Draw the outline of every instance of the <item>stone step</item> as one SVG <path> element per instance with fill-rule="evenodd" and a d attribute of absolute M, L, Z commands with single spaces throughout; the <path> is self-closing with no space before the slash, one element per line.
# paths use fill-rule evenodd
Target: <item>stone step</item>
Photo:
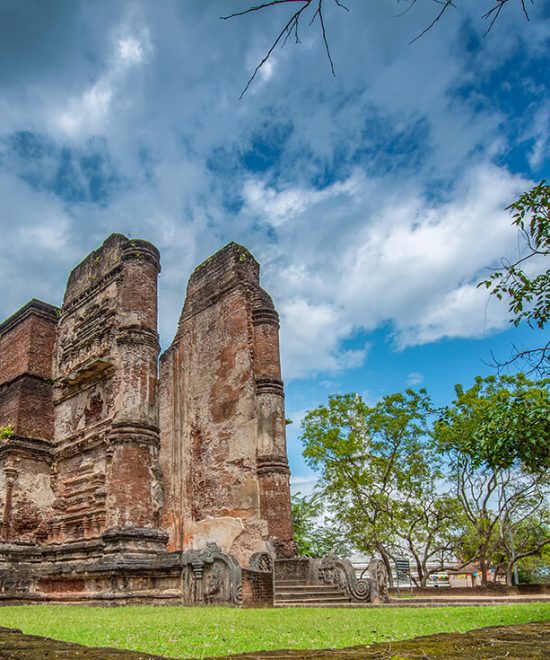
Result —
<path fill-rule="evenodd" d="M 324 591 L 313 589 L 306 589 L 298 591 L 294 590 L 275 591 L 274 596 L 280 599 L 292 599 L 311 598 L 313 597 L 319 599 L 335 597 L 341 597 L 348 598 L 347 594 L 342 590 L 338 589 L 328 591 Z"/>
<path fill-rule="evenodd" d="M 343 589 L 336 585 L 322 583 L 316 584 L 310 584 L 298 579 L 287 579 L 285 580 L 275 580 L 274 585 L 274 605 L 277 607 L 345 607 L 350 604 L 350 600 Z"/>
<path fill-rule="evenodd" d="M 326 596 L 320 597 L 313 594 L 305 597 L 295 597 L 291 596 L 277 597 L 274 598 L 274 602 L 325 602 L 329 603 L 334 602 L 350 602 L 350 599 L 346 595 L 342 595 Z"/>
<path fill-rule="evenodd" d="M 347 607 L 355 607 L 356 605 L 346 600 L 318 601 L 320 600 L 296 601 L 276 601 L 274 603 L 274 607 L 283 608 L 281 607 L 290 608 L 299 608 L 297 607 L 309 608 L 313 607 L 320 608 Z"/>
<path fill-rule="evenodd" d="M 314 594 L 309 594 L 306 596 L 296 596 L 294 595 L 274 596 L 274 602 L 307 602 L 311 601 L 326 602 L 349 602 L 350 598 L 344 594 L 335 594 L 331 596 L 321 596 Z"/>
<path fill-rule="evenodd" d="M 320 592 L 325 592 L 329 593 L 337 590 L 342 591 L 342 589 L 336 585 L 316 584 L 283 585 L 275 584 L 275 591 L 292 591 L 299 592 L 306 591 L 314 589 Z"/>
<path fill-rule="evenodd" d="M 335 603 L 331 604 L 319 603 L 309 603 L 305 604 L 293 602 L 291 603 L 275 603 L 273 608 L 323 608 L 327 609 L 342 608 L 355 608 L 358 606 L 347 602 L 349 603 Z"/>

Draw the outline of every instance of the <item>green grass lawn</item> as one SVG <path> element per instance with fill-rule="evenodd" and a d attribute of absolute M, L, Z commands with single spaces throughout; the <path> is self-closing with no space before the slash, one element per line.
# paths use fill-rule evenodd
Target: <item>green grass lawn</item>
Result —
<path fill-rule="evenodd" d="M 407 638 L 440 632 L 465 631 L 486 626 L 525 623 L 550 619 L 550 603 L 533 603 L 501 606 L 428 608 L 296 609 L 243 610 L 226 608 L 199 608 L 139 606 L 110 608 L 52 605 L 0 607 L 0 626 L 21 628 L 24 632 L 92 646 L 106 646 L 131 649 L 178 658 L 198 658 L 257 650 L 342 647 Z"/>

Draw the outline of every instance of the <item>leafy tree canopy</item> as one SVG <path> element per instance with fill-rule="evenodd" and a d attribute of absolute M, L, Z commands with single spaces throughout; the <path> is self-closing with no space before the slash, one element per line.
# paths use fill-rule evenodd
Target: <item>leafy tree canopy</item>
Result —
<path fill-rule="evenodd" d="M 519 463 L 529 471 L 538 472 L 550 469 L 550 379 L 534 381 L 521 374 L 510 376 L 477 378 L 474 385 L 466 390 L 460 386 L 456 386 L 456 400 L 446 408 L 436 426 L 437 435 L 442 449 L 459 451 L 468 454 L 475 465 L 484 464 L 492 468 L 505 469 Z"/>
<path fill-rule="evenodd" d="M 503 261 L 503 267 L 492 274 L 488 279 L 479 284 L 490 289 L 490 293 L 499 299 L 508 298 L 509 309 L 513 316 L 512 321 L 516 326 L 523 320 L 543 330 L 550 317 L 550 267 L 537 275 L 531 276 L 525 271 L 525 264 L 537 258 L 548 257 L 550 253 L 550 186 L 543 180 L 536 186 L 521 195 L 516 202 L 506 208 L 512 212 L 513 224 L 518 228 L 523 252 L 515 262 Z"/>
<path fill-rule="evenodd" d="M 316 497 L 307 497 L 298 493 L 292 497 L 292 512 L 294 539 L 300 556 L 323 557 L 332 553 L 343 556 L 348 556 L 350 552 L 350 546 L 346 536 L 334 521 L 322 520 L 323 507 Z"/>
<path fill-rule="evenodd" d="M 460 521 L 456 499 L 437 490 L 443 474 L 443 464 L 431 434 L 432 404 L 426 390 L 409 391 L 386 396 L 374 406 L 367 405 L 359 395 L 351 394 L 330 397 L 328 403 L 309 412 L 302 425 L 305 461 L 322 475 L 317 489 L 335 520 L 339 521 L 353 545 L 361 551 L 381 555 L 390 574 L 393 557 L 402 555 L 405 550 L 413 555 L 420 581 L 424 585 L 433 568 L 432 563 L 435 559 L 444 560 L 453 550 Z"/>

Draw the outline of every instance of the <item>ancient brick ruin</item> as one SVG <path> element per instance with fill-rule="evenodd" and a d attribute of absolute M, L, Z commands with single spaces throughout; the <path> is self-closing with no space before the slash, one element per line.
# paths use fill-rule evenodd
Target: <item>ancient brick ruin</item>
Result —
<path fill-rule="evenodd" d="M 233 242 L 202 264 L 192 274 L 174 343 L 158 361 L 160 347 L 157 329 L 157 281 L 160 270 L 160 254 L 151 243 L 114 234 L 71 272 L 61 309 L 33 299 L 0 326 L 0 424 L 6 437 L 0 441 L 0 600 L 172 600 L 188 603 L 272 604 L 273 594 L 273 564 L 280 559 L 291 572 L 295 555 L 290 512 L 289 470 L 286 454 L 283 383 L 281 379 L 278 338 L 279 322 L 271 298 L 259 285 L 259 265 L 247 250 Z"/>
<path fill-rule="evenodd" d="M 213 539 L 225 550 L 246 562 L 253 553 L 270 550 L 292 555 L 292 532 L 290 516 L 289 472 L 286 454 L 284 408 L 278 344 L 279 320 L 271 299 L 259 285 L 259 266 L 247 250 L 235 244 L 231 244 L 195 270 L 190 279 L 185 303 L 174 342 L 162 358 L 160 372 L 161 464 L 165 478 L 165 501 L 162 526 L 170 533 L 169 549 L 176 550 L 192 544 L 198 547 Z"/>

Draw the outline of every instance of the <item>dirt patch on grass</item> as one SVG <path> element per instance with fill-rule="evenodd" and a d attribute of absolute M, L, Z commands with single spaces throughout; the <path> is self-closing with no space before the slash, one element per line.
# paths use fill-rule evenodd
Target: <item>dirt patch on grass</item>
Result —
<path fill-rule="evenodd" d="M 137 652 L 105 648 L 92 648 L 70 643 L 63 642 L 44 637 L 23 634 L 20 630 L 0 628 L 0 658 L 7 660 L 77 660 L 81 658 L 92 660 L 105 660 L 109 659 L 120 660 L 164 660 L 160 657 Z"/>
<path fill-rule="evenodd" d="M 380 660 L 431 659 L 462 660 L 495 660 L 499 659 L 514 660 L 524 660 L 534 658 L 550 658 L 550 621 L 522 625 L 490 627 L 463 633 L 444 633 L 420 637 L 409 640 L 392 643 L 381 643 L 345 649 L 277 651 L 251 653 L 229 656 L 224 659 L 241 660 L 364 660 L 375 659 Z"/>

